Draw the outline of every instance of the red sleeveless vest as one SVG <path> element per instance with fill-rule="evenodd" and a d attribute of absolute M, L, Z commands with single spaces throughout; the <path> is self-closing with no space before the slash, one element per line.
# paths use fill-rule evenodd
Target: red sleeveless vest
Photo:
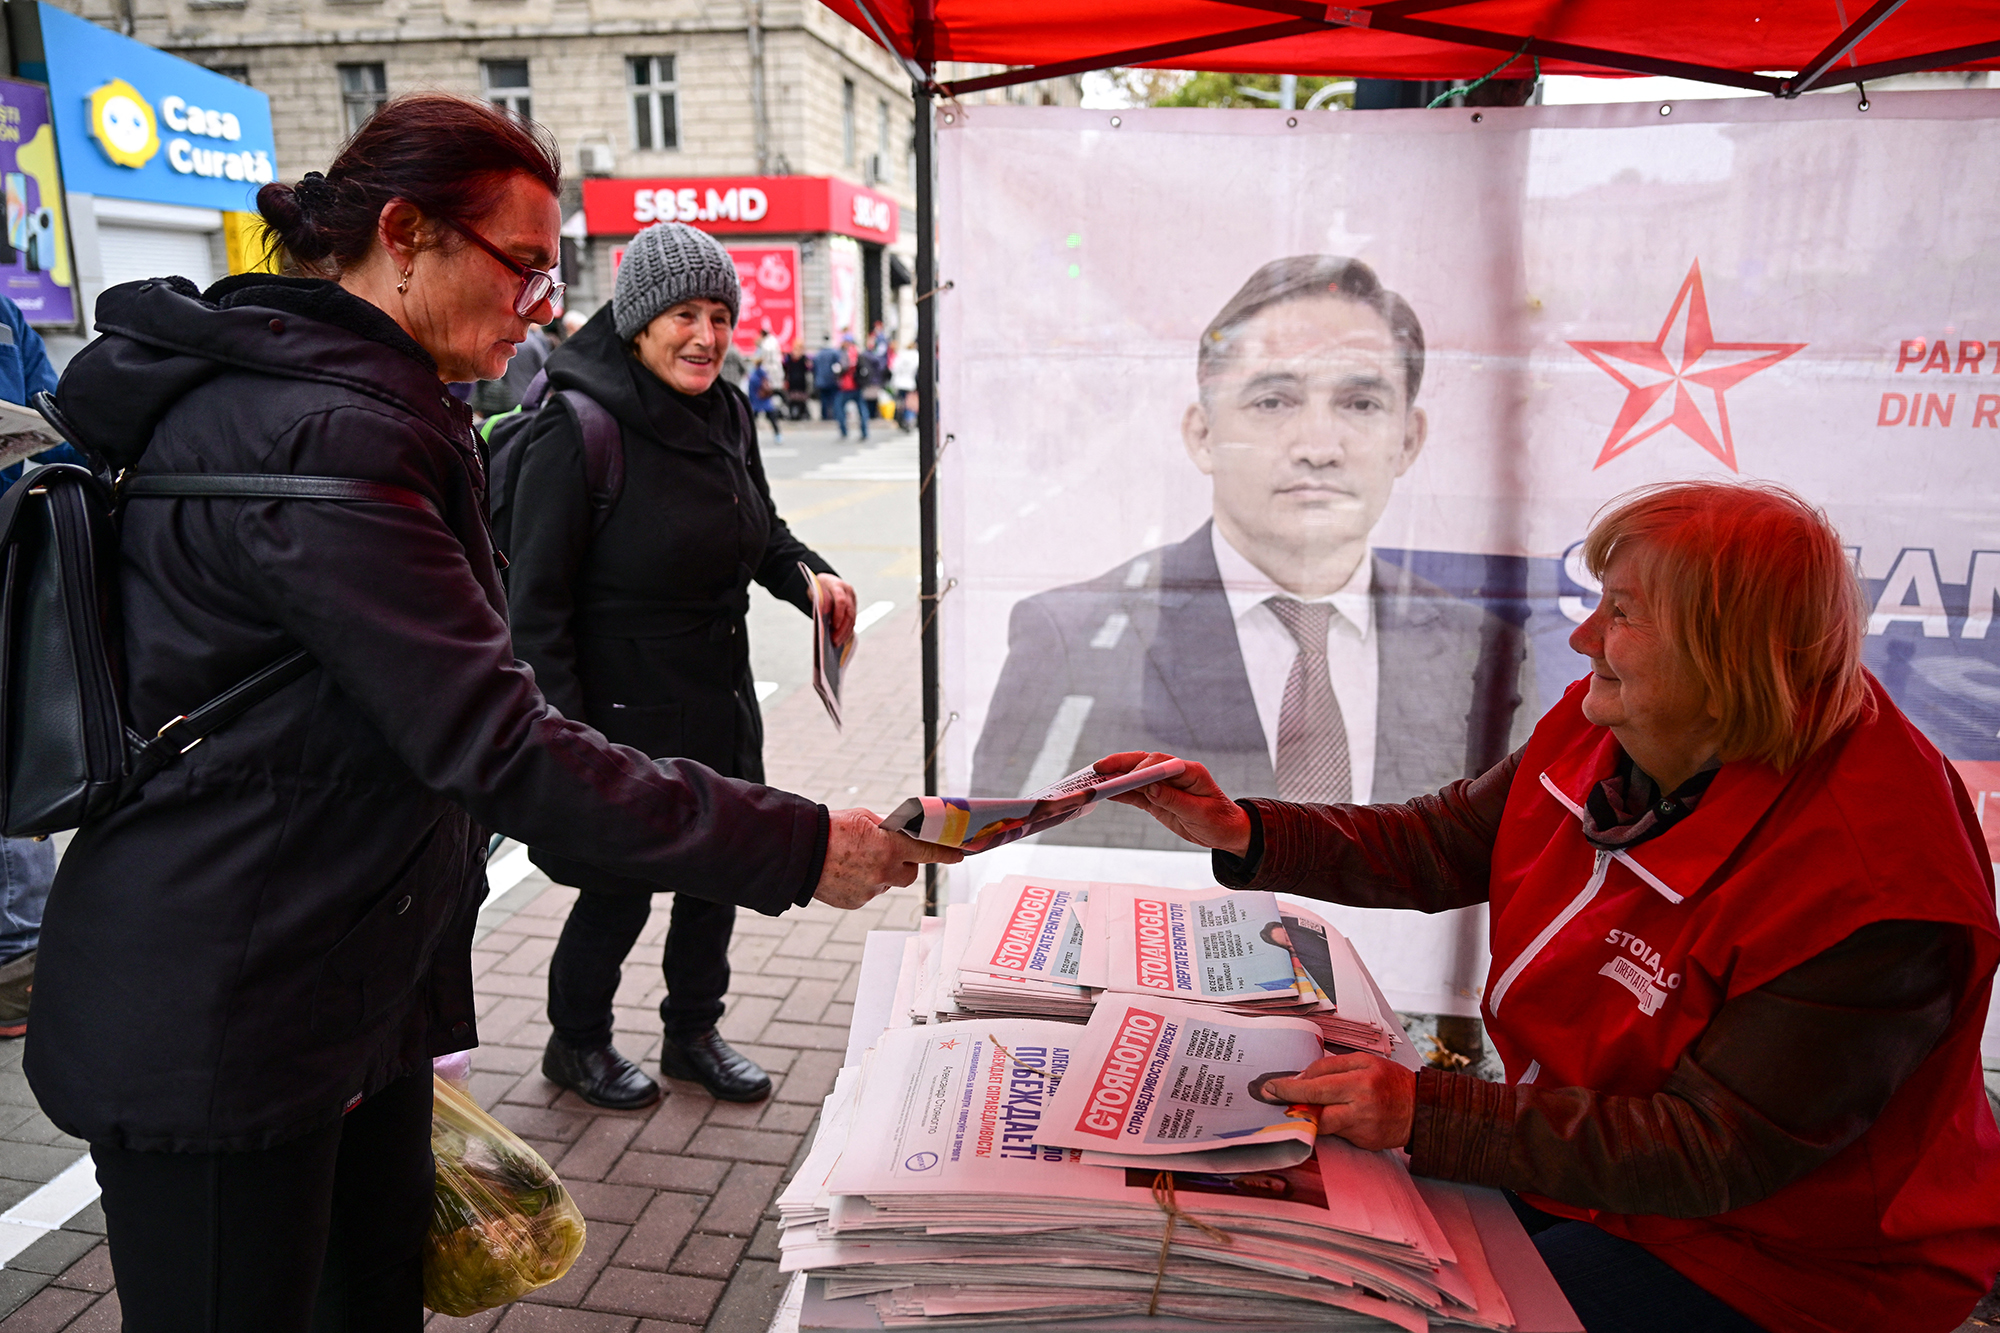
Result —
<path fill-rule="evenodd" d="M 1763 763 L 1726 763 L 1692 814 L 1662 835 L 1623 854 L 1598 853 L 1581 835 L 1579 817 L 1588 791 L 1611 772 L 1619 751 L 1612 734 L 1582 717 L 1580 681 L 1537 726 L 1511 788 L 1491 861 L 1491 968 L 1481 1008 L 1510 1080 L 1650 1097 L 1728 999 L 1757 988 L 1878 919 L 1930 919 L 1968 927 L 1972 965 L 1946 1034 L 1862 1137 L 1815 1171 L 1757 1203 L 1709 1218 L 1682 1220 L 1580 1209 L 1530 1195 L 1533 1205 L 1631 1239 L 1771 1331 L 1952 1330 L 1987 1290 L 2000 1263 L 2000 1137 L 1982 1087 L 1979 1041 L 2000 946 L 1992 874 L 1974 813 L 1954 772 L 1871 679 L 1876 714 L 1783 775 Z"/>

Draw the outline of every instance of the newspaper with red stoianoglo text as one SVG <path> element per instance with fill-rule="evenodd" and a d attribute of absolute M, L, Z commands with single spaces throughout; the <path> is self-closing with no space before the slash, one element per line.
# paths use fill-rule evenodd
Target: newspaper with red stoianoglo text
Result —
<path fill-rule="evenodd" d="M 1080 984 L 1121 992 L 1223 1002 L 1294 998 L 1301 994 L 1292 953 L 1286 941 L 1279 906 L 1271 893 L 1226 890 L 1184 891 L 1139 885 L 1098 883 L 1091 886 L 1084 926 L 1086 940 L 1103 940 L 1102 951 L 1086 946 Z"/>
<path fill-rule="evenodd" d="M 986 1288 L 1029 1274 L 1027 1286 L 1136 1293 L 1136 1314 L 1158 1281 L 1162 1314 L 1178 1313 L 1201 1295 L 1266 1301 L 1286 1298 L 1365 1313 L 1423 1333 L 1428 1312 L 1506 1329 L 1505 1310 L 1481 1311 L 1456 1254 L 1395 1153 L 1367 1153 L 1332 1138 L 1296 1166 L 1248 1175 L 1092 1166 L 1078 1153 L 1039 1142 L 1085 1029 L 1046 1020 L 995 1019 L 887 1031 L 829 1098 L 811 1154 L 780 1199 L 784 1270 L 824 1273 L 831 1297 L 858 1296 L 929 1283 L 1011 1318 L 1013 1306 Z M 1221 1230 L 1179 1226 L 1161 1275 L 1162 1183 L 1170 1178 L 1181 1210 Z"/>
<path fill-rule="evenodd" d="M 1114 776 L 1101 775 L 1089 766 L 1019 799 L 923 796 L 906 799 L 879 826 L 905 833 L 921 841 L 957 848 L 969 853 L 981 852 L 1082 817 L 1098 802 L 1180 774 L 1186 768 L 1182 760 L 1174 759 Z"/>
<path fill-rule="evenodd" d="M 1317 1122 L 1265 1091 L 1270 1079 L 1293 1076 L 1323 1054 L 1318 1026 L 1303 1019 L 1247 1017 L 1170 999 L 1108 995 L 1100 997 L 1073 1058 L 1071 1071 L 1051 1103 L 1037 1143 L 1083 1150 L 1086 1164 L 1232 1172 L 1284 1169 L 1312 1156 Z"/>
<path fill-rule="evenodd" d="M 969 946 L 958 964 L 961 971 L 1077 985 L 1084 935 L 1083 913 L 1088 897 L 1088 882 L 1043 879 L 1014 875 L 980 890 Z"/>

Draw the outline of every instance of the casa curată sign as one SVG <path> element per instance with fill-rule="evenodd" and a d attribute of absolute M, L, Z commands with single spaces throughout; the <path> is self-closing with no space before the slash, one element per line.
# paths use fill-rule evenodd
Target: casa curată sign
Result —
<path fill-rule="evenodd" d="M 268 97 L 257 90 L 44 4 L 38 4 L 52 108 L 67 186 L 73 190 L 115 198 L 227 210 L 251 210 L 257 188 L 275 178 L 277 168 Z"/>
<path fill-rule="evenodd" d="M 679 221 L 722 235 L 770 233 L 835 233 L 886 245 L 897 238 L 900 218 L 897 203 L 885 195 L 836 178 L 792 176 L 646 179 L 590 179 L 582 184 L 586 228 L 591 235 L 629 236 L 657 222 Z"/>

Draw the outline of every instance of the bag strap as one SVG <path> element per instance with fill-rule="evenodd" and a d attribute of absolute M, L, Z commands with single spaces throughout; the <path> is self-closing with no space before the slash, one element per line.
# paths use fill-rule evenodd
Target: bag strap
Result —
<path fill-rule="evenodd" d="M 352 502 L 392 503 L 436 513 L 436 505 L 417 492 L 403 487 L 349 478 L 279 474 L 193 474 L 150 474 L 126 478 L 119 487 L 121 497 L 258 497 L 288 499 L 318 499 Z"/>
<path fill-rule="evenodd" d="M 184 754 L 211 733 L 239 717 L 250 708 L 307 674 L 316 665 L 305 648 L 299 648 L 221 693 L 188 714 L 173 718 L 153 738 L 133 746 L 122 793 L 130 795 L 179 755 Z"/>
<path fill-rule="evenodd" d="M 582 440 L 587 482 L 592 511 L 592 533 L 600 529 L 621 495 L 624 482 L 625 458 L 622 432 L 616 418 L 590 395 L 579 390 L 564 389 L 556 395 L 569 406 L 577 421 Z"/>
<path fill-rule="evenodd" d="M 350 478 L 280 474 L 154 474 L 127 478 L 119 489 L 123 498 L 178 497 L 239 497 L 388 503 L 437 512 L 431 500 L 408 488 Z M 306 649 L 298 648 L 192 710 L 167 722 L 151 740 L 134 740 L 120 800 L 124 800 L 178 756 L 265 699 L 304 676 L 316 665 Z"/>

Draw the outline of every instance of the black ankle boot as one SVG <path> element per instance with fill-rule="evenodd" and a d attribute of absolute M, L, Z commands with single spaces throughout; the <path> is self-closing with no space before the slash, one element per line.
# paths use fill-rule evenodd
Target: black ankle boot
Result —
<path fill-rule="evenodd" d="M 738 1102 L 756 1102 L 770 1096 L 772 1081 L 762 1068 L 730 1047 L 713 1027 L 700 1033 L 682 1036 L 667 1033 L 662 1048 L 661 1067 L 666 1076 L 702 1084 L 719 1100 Z"/>
<path fill-rule="evenodd" d="M 585 1102 L 608 1109 L 631 1110 L 649 1105 L 663 1097 L 662 1089 L 652 1078 L 608 1043 L 595 1048 L 575 1048 L 552 1034 L 543 1056 L 542 1073 L 551 1081 L 578 1094 Z"/>

